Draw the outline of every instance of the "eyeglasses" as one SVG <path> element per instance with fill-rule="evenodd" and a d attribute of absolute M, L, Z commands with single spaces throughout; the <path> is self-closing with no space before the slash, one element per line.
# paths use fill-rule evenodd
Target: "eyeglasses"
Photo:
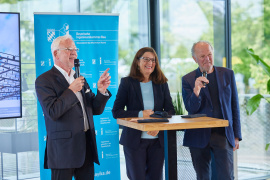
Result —
<path fill-rule="evenodd" d="M 151 63 L 156 63 L 156 62 L 155 58 L 142 57 L 138 59 L 143 59 L 145 63 L 146 61 L 147 63 L 151 61 L 153 62 Z"/>
<path fill-rule="evenodd" d="M 56 50 L 65 50 L 70 52 L 74 51 L 78 52 L 80 50 L 77 48 L 60 48 Z"/>

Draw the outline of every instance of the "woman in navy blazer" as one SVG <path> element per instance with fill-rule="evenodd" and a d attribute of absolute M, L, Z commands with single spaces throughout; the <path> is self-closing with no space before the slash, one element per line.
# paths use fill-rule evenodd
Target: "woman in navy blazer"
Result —
<path fill-rule="evenodd" d="M 158 58 L 156 53 L 153 48 L 145 47 L 137 52 L 134 58 L 129 75 L 128 77 L 122 78 L 118 91 L 112 112 L 114 118 L 139 117 L 147 118 L 156 111 L 165 111 L 172 115 L 175 113 L 167 82 L 167 79 L 160 69 Z M 152 131 L 144 132 L 123 126 L 122 134 L 119 143 L 123 145 L 126 162 L 127 175 L 130 180 L 157 180 L 162 179 L 162 170 L 164 162 L 164 132 Z"/>

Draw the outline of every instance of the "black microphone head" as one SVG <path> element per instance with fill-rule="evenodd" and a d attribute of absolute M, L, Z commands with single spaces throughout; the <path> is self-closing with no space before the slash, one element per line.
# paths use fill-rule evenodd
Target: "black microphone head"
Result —
<path fill-rule="evenodd" d="M 74 65 L 75 67 L 79 67 L 80 66 L 79 59 L 74 59 Z"/>
<path fill-rule="evenodd" d="M 203 71 L 202 74 L 203 77 L 207 77 L 207 72 L 205 71 Z"/>
<path fill-rule="evenodd" d="M 202 72 L 202 76 L 207 78 L 207 73 L 208 72 L 204 71 Z M 206 86 L 206 84 L 207 83 L 203 82 L 203 85 Z"/>

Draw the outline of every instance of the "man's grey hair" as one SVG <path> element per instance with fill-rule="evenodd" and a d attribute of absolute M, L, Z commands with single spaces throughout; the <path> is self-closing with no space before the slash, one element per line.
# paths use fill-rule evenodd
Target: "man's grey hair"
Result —
<path fill-rule="evenodd" d="M 195 54 L 195 46 L 199 43 L 205 43 L 209 45 L 211 48 L 213 52 L 214 50 L 214 49 L 210 42 L 202 40 L 201 41 L 195 42 L 192 47 L 191 50 L 192 56 L 197 58 Z"/>
<path fill-rule="evenodd" d="M 59 49 L 59 45 L 61 42 L 66 40 L 69 39 L 73 40 L 72 36 L 68 34 L 65 34 L 67 35 L 56 37 L 58 38 L 54 39 L 51 45 L 51 51 L 53 58 L 53 60 L 55 60 L 54 53 L 55 50 Z"/>

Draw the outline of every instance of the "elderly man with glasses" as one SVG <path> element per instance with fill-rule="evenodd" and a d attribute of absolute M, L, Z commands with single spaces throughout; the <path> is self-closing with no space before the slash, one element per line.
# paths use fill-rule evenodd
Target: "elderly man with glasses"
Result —
<path fill-rule="evenodd" d="M 72 180 L 73 175 L 76 180 L 85 180 L 94 179 L 94 166 L 93 162 L 99 164 L 96 143 L 95 132 L 93 120 L 93 115 L 98 115 L 102 113 L 111 94 L 107 89 L 110 84 L 110 77 L 107 69 L 101 76 L 97 84 L 98 88 L 97 95 L 93 93 L 83 76 L 75 77 L 75 72 L 72 68 L 74 67 L 74 61 L 77 57 L 77 49 L 71 35 L 59 36 L 54 40 L 51 46 L 51 50 L 54 61 L 54 66 L 48 71 L 39 76 L 36 80 L 35 85 L 37 96 L 43 110 L 46 125 L 47 137 L 46 147 L 44 161 L 44 168 L 51 169 L 51 180 Z"/>

